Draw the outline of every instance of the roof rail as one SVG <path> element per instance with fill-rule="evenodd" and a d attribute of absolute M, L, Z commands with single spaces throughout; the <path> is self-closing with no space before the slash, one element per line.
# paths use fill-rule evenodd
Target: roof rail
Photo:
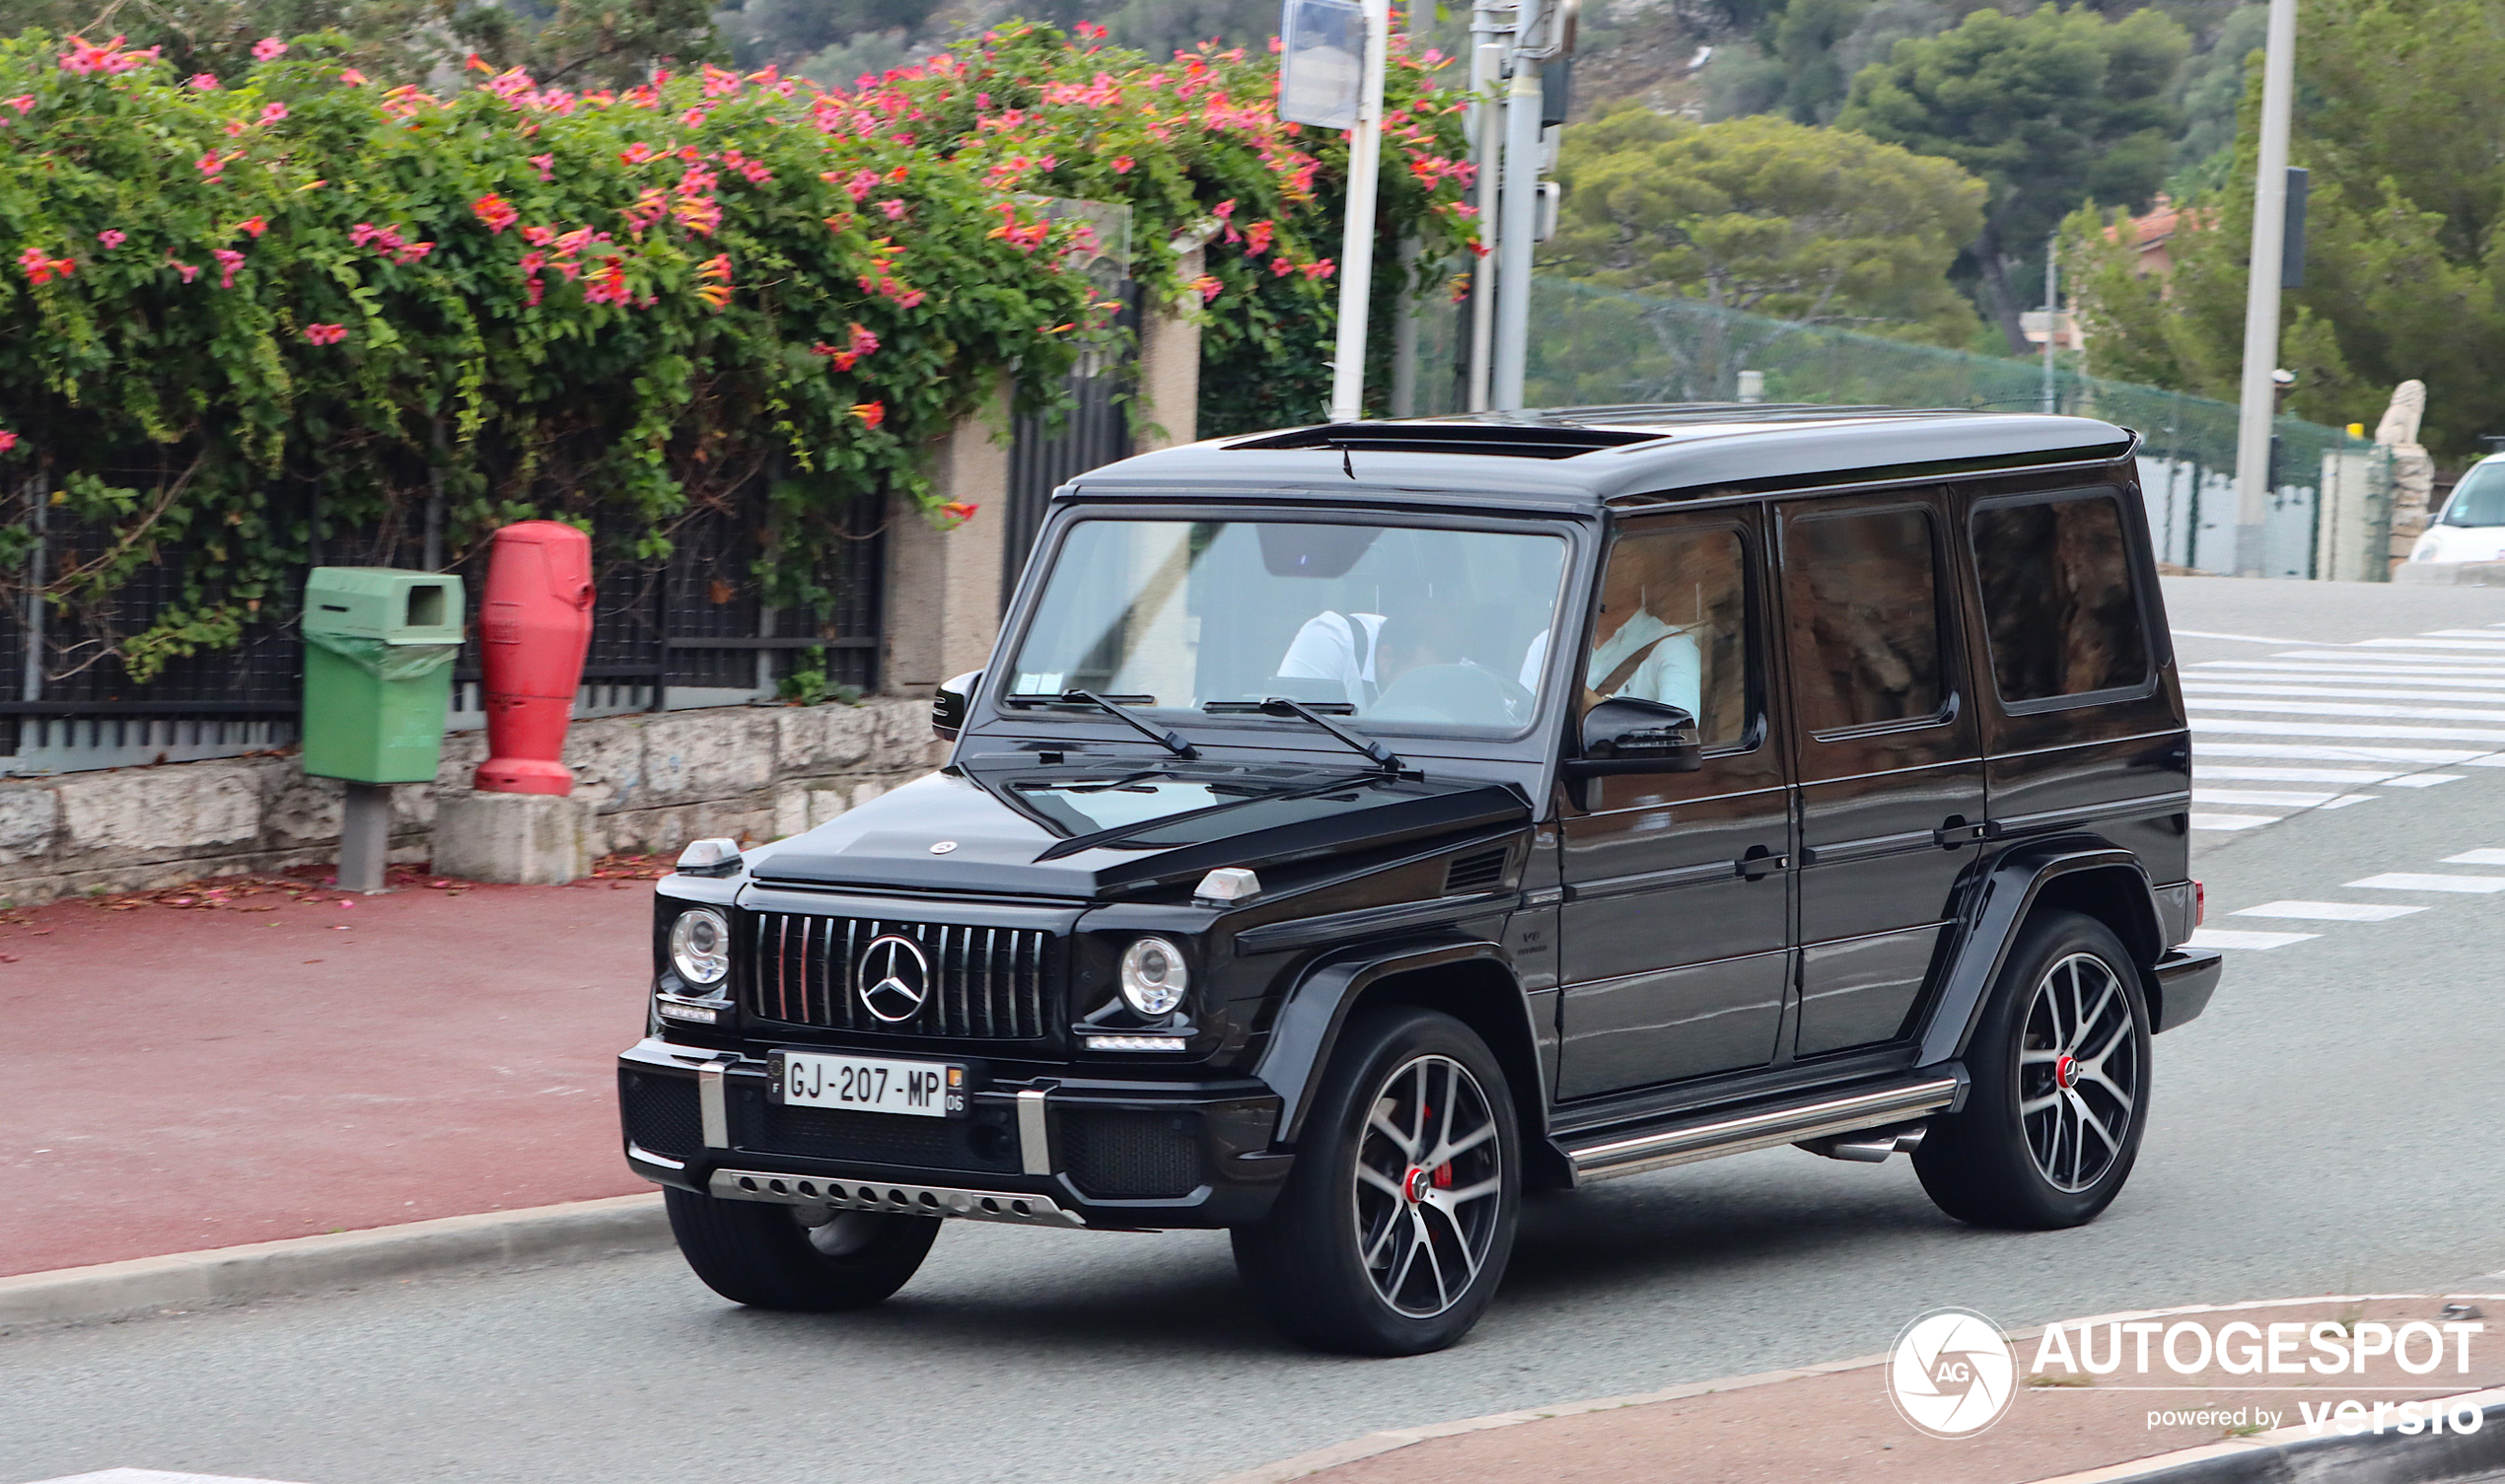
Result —
<path fill-rule="evenodd" d="M 1520 422 L 1396 421 L 1326 424 L 1247 439 L 1228 447 L 1252 450 L 1333 450 L 1347 452 L 1442 453 L 1558 459 L 1606 449 L 1656 441 L 1670 435 L 1639 430 Z"/>

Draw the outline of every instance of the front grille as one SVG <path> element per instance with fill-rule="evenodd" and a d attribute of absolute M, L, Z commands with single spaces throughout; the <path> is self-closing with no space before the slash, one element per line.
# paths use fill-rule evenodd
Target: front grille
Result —
<path fill-rule="evenodd" d="M 984 1039 L 1032 1039 L 1048 1034 L 1054 976 L 1053 933 L 1040 929 L 978 927 L 763 912 L 752 914 L 745 977 L 746 1010 L 753 1017 L 792 1025 L 867 1032 Z M 862 1000 L 859 968 L 865 953 L 878 938 L 893 934 L 918 945 L 930 970 L 919 1012 L 892 1022 L 872 1013 Z"/>
<path fill-rule="evenodd" d="M 758 1151 L 820 1159 L 957 1170 L 1014 1173 L 1022 1166 L 1015 1131 L 1006 1113 L 987 1110 L 968 1118 L 930 1118 L 787 1105 L 761 1100 L 755 1134 Z"/>
<path fill-rule="evenodd" d="M 692 1079 L 658 1076 L 642 1072 L 620 1071 L 620 1093 L 622 1116 L 628 1139 L 644 1150 L 684 1160 L 696 1156 L 703 1148 L 702 1126 L 695 1084 Z"/>
<path fill-rule="evenodd" d="M 1071 1181 L 1085 1194 L 1106 1199 L 1171 1197 L 1188 1194 L 1202 1182 L 1200 1151 L 1195 1116 L 1131 1110 L 1072 1110 L 1062 1112 L 1059 1119 L 1060 1151 Z"/>

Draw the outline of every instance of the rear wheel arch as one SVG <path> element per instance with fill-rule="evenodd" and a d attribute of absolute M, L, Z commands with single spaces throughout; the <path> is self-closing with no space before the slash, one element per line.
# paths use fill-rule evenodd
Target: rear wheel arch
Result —
<path fill-rule="evenodd" d="M 1941 989 L 1918 1041 L 1918 1060 L 1925 1066 L 1961 1056 L 1983 1011 L 1985 998 L 2003 961 L 2031 920 L 2046 912 L 2075 911 L 2106 925 L 2119 940 L 2133 961 L 2152 1015 L 2158 1011 L 2159 987 L 2152 967 L 2165 953 L 2164 934 L 2147 872 L 2134 853 L 2092 836 L 2034 842 L 2010 851 L 1989 867 L 1972 897 L 1943 977 Z"/>

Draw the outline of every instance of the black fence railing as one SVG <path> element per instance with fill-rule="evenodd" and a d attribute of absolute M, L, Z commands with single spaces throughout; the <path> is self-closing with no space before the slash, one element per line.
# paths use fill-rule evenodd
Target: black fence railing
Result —
<path fill-rule="evenodd" d="M 424 535 L 414 522 L 364 530 L 329 529 L 310 488 L 272 490 L 268 516 L 307 531 L 309 557 L 255 612 L 238 641 L 174 658 L 144 683 L 131 677 L 119 647 L 180 605 L 183 554 L 171 540 L 103 601 L 38 602 L 36 591 L 107 552 L 111 531 L 66 520 L 38 481 L 0 492 L 0 526 L 29 533 L 27 559 L 0 580 L 0 773 L 44 773 L 230 755 L 292 743 L 301 703 L 302 646 L 297 624 L 306 570 L 315 565 L 425 566 Z M 594 528 L 596 625 L 577 715 L 720 703 L 772 695 L 783 679 L 806 669 L 833 686 L 877 688 L 881 643 L 884 497 L 854 497 L 819 525 L 812 577 L 826 599 L 822 606 L 776 606 L 763 601 L 757 576 L 766 501 L 761 479 L 715 504 L 694 506 L 672 528 L 673 553 L 660 562 L 633 555 L 636 531 Z M 448 567 L 465 578 L 472 635 L 457 665 L 454 727 L 478 724 L 475 619 L 487 557 L 483 545 Z"/>

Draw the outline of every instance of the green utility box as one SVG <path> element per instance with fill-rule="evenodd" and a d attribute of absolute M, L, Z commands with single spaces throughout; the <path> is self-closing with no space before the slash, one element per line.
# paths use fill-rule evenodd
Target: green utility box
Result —
<path fill-rule="evenodd" d="M 436 776 L 449 701 L 454 661 L 463 637 L 465 591 L 459 576 L 389 568 L 316 567 L 307 584 L 303 623 L 306 645 L 302 758 L 306 774 L 371 784 L 432 781 Z"/>

